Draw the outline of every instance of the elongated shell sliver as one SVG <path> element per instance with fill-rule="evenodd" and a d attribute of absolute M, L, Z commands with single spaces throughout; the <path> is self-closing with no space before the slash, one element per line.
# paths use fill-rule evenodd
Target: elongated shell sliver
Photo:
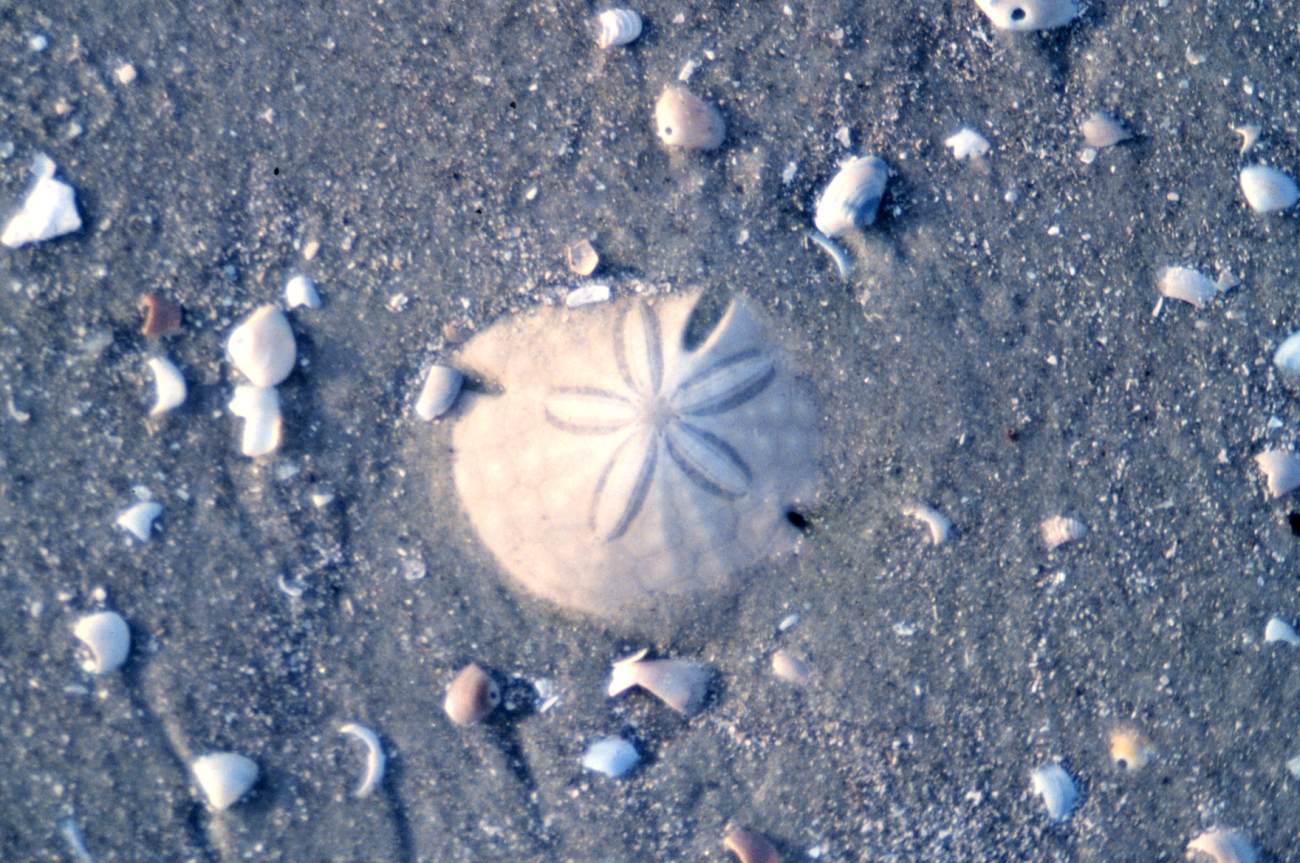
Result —
<path fill-rule="evenodd" d="M 385 772 L 386 758 L 379 737 L 368 727 L 355 723 L 347 723 L 340 728 L 340 734 L 356 737 L 366 748 L 366 761 L 363 776 L 354 793 L 354 797 L 361 798 L 369 796 L 382 781 Z"/>

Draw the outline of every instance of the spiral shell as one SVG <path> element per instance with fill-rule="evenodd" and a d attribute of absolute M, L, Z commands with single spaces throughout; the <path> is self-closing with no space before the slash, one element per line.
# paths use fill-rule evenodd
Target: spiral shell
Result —
<path fill-rule="evenodd" d="M 637 39 L 642 31 L 642 19 L 638 13 L 629 9 L 610 9 L 601 13 L 597 19 L 600 30 L 598 44 L 600 48 L 605 49 L 629 44 Z"/>
<path fill-rule="evenodd" d="M 819 232 L 834 239 L 856 227 L 865 227 L 873 223 L 888 180 L 888 167 L 884 161 L 875 156 L 856 157 L 843 165 L 822 194 L 815 211 L 814 224 Z"/>

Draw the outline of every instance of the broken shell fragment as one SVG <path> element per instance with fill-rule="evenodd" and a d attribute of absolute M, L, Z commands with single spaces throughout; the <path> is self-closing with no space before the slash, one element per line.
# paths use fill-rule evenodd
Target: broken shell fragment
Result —
<path fill-rule="evenodd" d="M 1202 855 L 1215 863 L 1257 863 L 1258 857 L 1257 851 L 1240 832 L 1216 829 L 1203 833 L 1188 843 L 1187 852 L 1189 856 Z"/>
<path fill-rule="evenodd" d="M 609 301 L 611 294 L 610 287 L 605 284 L 588 284 L 570 291 L 566 294 L 565 305 L 569 308 L 575 308 Z"/>
<path fill-rule="evenodd" d="M 1163 296 L 1184 301 L 1193 305 L 1199 309 L 1203 309 L 1216 293 L 1215 283 L 1207 276 L 1192 268 L 1180 266 L 1170 266 L 1162 269 L 1158 282 L 1158 290 Z"/>
<path fill-rule="evenodd" d="M 310 278 L 304 275 L 296 275 L 287 281 L 285 288 L 285 307 L 290 310 L 302 306 L 313 309 L 320 308 L 321 300 L 313 282 Z"/>
<path fill-rule="evenodd" d="M 147 339 L 169 335 L 179 331 L 182 318 L 182 311 L 179 304 L 156 292 L 151 292 L 141 297 L 141 302 L 146 312 L 146 319 L 141 332 Z"/>
<path fill-rule="evenodd" d="M 1027 31 L 1051 29 L 1065 26 L 1078 15 L 1078 9 L 1074 0 L 976 0 L 976 4 L 996 28 L 1017 31 Z"/>
<path fill-rule="evenodd" d="M 75 192 L 70 185 L 53 179 L 56 168 L 55 163 L 47 156 L 41 154 L 36 157 L 32 170 L 36 180 L 17 213 L 9 220 L 0 236 L 0 243 L 11 249 L 16 249 L 27 244 L 51 239 L 79 230 L 82 224 L 75 202 Z"/>
<path fill-rule="evenodd" d="M 856 227 L 866 227 L 874 222 L 888 179 L 888 167 L 884 161 L 875 156 L 856 157 L 843 165 L 822 194 L 816 206 L 814 223 L 818 231 L 833 239 Z"/>
<path fill-rule="evenodd" d="M 1289 208 L 1300 199 L 1300 187 L 1286 174 L 1273 168 L 1261 165 L 1244 168 L 1240 171 L 1239 182 L 1249 205 L 1257 213 L 1267 213 Z"/>
<path fill-rule="evenodd" d="M 1268 620 L 1265 628 L 1264 639 L 1266 643 L 1282 641 L 1296 647 L 1300 647 L 1300 637 L 1292 626 L 1277 617 L 1273 617 Z"/>
<path fill-rule="evenodd" d="M 1116 766 L 1128 772 L 1132 772 L 1142 769 L 1148 762 L 1155 751 L 1145 736 L 1139 731 L 1130 727 L 1120 727 L 1112 731 L 1110 739 L 1110 755 Z"/>
<path fill-rule="evenodd" d="M 148 359 L 148 364 L 155 378 L 156 398 L 155 403 L 150 412 L 150 417 L 156 417 L 183 404 L 187 395 L 187 388 L 182 372 L 166 357 L 155 356 Z"/>
<path fill-rule="evenodd" d="M 660 139 L 669 148 L 707 151 L 717 149 L 725 139 L 726 125 L 719 110 L 681 86 L 667 86 L 656 104 L 655 115 L 656 125 Z"/>
<path fill-rule="evenodd" d="M 954 158 L 960 161 L 975 157 L 981 157 L 988 153 L 991 147 L 989 141 L 973 130 L 964 127 L 944 141 L 944 145 L 952 149 Z"/>
<path fill-rule="evenodd" d="M 228 406 L 231 412 L 245 421 L 241 441 L 241 451 L 245 456 L 258 457 L 272 453 L 279 447 L 281 441 L 282 423 L 279 394 L 274 387 L 264 387 L 245 385 L 238 385 Z"/>
<path fill-rule="evenodd" d="M 1043 521 L 1040 526 L 1042 538 L 1049 551 L 1067 543 L 1080 539 L 1088 532 L 1088 527 L 1076 519 L 1060 516 L 1054 516 Z"/>
<path fill-rule="evenodd" d="M 597 19 L 600 30 L 598 38 L 598 46 L 603 49 L 629 44 L 637 39 L 642 31 L 642 19 L 638 13 L 629 9 L 609 9 L 602 12 Z"/>
<path fill-rule="evenodd" d="M 1081 124 L 1081 132 L 1086 143 L 1089 147 L 1100 148 L 1110 147 L 1132 137 L 1123 124 L 1109 114 L 1099 112 L 1093 114 Z"/>
<path fill-rule="evenodd" d="M 125 620 L 117 613 L 110 611 L 102 611 L 85 616 L 78 621 L 73 630 L 75 637 L 83 643 L 88 650 L 88 654 L 82 664 L 84 670 L 93 674 L 103 674 L 117 669 L 125 663 L 130 649 L 130 630 Z"/>
<path fill-rule="evenodd" d="M 460 671 L 448 686 L 444 708 L 450 719 L 458 725 L 467 726 L 472 725 L 482 720 L 493 711 L 500 701 L 500 692 L 498 686 L 489 674 L 476 664 L 470 664 Z"/>
<path fill-rule="evenodd" d="M 778 863 L 778 853 L 772 842 L 764 835 L 755 831 L 744 829 L 737 829 L 728 834 L 723 840 L 723 844 L 726 849 L 736 855 L 741 863 Z"/>
<path fill-rule="evenodd" d="M 1032 791 L 1042 798 L 1050 818 L 1054 821 L 1061 821 L 1067 818 L 1076 803 L 1078 794 L 1077 787 L 1067 772 L 1058 764 L 1054 763 L 1034 770 L 1031 774 Z"/>
<path fill-rule="evenodd" d="M 415 406 L 416 415 L 426 421 L 431 421 L 445 413 L 455 401 L 463 385 L 463 376 L 461 372 L 443 365 L 435 365 L 429 370 Z"/>
<path fill-rule="evenodd" d="M 916 519 L 926 525 L 929 530 L 933 546 L 942 545 L 949 537 L 952 525 L 951 521 L 941 513 L 926 505 L 919 504 L 903 507 L 902 514 Z"/>
<path fill-rule="evenodd" d="M 1278 348 L 1273 357 L 1273 362 L 1279 369 L 1288 374 L 1300 377 L 1300 331 L 1296 331 L 1286 338 Z"/>
<path fill-rule="evenodd" d="M 242 755 L 229 752 L 217 752 L 203 755 L 194 760 L 191 767 L 194 776 L 212 809 L 219 812 L 227 809 L 245 795 L 257 781 L 259 770 L 255 762 Z"/>
<path fill-rule="evenodd" d="M 706 696 L 711 672 L 707 666 L 689 661 L 668 659 L 658 660 L 644 660 L 645 650 L 614 663 L 608 691 L 609 697 L 613 697 L 636 685 L 649 691 L 673 709 L 686 716 L 691 716 L 700 709 Z"/>
<path fill-rule="evenodd" d="M 296 358 L 296 345 L 292 329 L 284 313 L 272 305 L 265 305 L 255 311 L 232 331 L 227 344 L 228 353 L 235 366 L 255 387 L 272 387 L 282 382 L 292 371 Z"/>
<path fill-rule="evenodd" d="M 639 761 L 639 754 L 632 744 L 619 738 L 610 737 L 596 741 L 588 749 L 581 759 L 581 765 L 585 768 L 602 774 L 610 778 L 618 778 L 629 772 Z"/>
<path fill-rule="evenodd" d="M 361 798 L 369 796 L 383 779 L 386 763 L 386 758 L 380 741 L 375 732 L 365 726 L 350 722 L 340 727 L 340 733 L 354 737 L 366 747 L 366 759 L 365 770 L 360 783 L 354 793 L 354 797 Z"/>
<path fill-rule="evenodd" d="M 773 654 L 772 661 L 773 674 L 779 679 L 798 686 L 802 686 L 811 682 L 816 674 L 815 668 L 807 662 L 783 650 L 778 650 Z"/>
<path fill-rule="evenodd" d="M 1274 498 L 1283 496 L 1300 487 L 1300 459 L 1294 453 L 1285 450 L 1269 449 L 1255 456 L 1256 464 L 1266 477 L 1269 494 Z"/>
<path fill-rule="evenodd" d="M 575 274 L 582 276 L 589 276 L 594 272 L 599 263 L 599 256 L 592 244 L 585 239 L 569 247 L 567 251 L 568 265 Z"/>
<path fill-rule="evenodd" d="M 161 514 L 163 507 L 158 503 L 151 500 L 145 500 L 138 503 L 121 512 L 116 519 L 116 524 L 133 535 L 141 542 L 148 542 L 151 536 L 153 522 Z"/>

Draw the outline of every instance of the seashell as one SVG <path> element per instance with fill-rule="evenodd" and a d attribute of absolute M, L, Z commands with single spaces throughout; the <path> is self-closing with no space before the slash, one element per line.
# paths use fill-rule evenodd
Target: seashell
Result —
<path fill-rule="evenodd" d="M 187 395 L 186 383 L 180 370 L 167 358 L 159 356 L 149 357 L 148 364 L 155 378 L 156 401 L 149 413 L 152 418 L 167 412 L 183 404 Z"/>
<path fill-rule="evenodd" d="M 291 326 L 283 312 L 273 305 L 265 305 L 256 310 L 233 330 L 227 344 L 228 353 L 235 366 L 255 387 L 272 387 L 283 381 L 292 371 L 296 358 L 296 344 Z"/>
<path fill-rule="evenodd" d="M 847 255 L 836 243 L 817 231 L 810 231 L 807 235 L 815 244 L 829 255 L 836 265 L 841 279 L 846 281 L 854 265 Z"/>
<path fill-rule="evenodd" d="M 1094 148 L 1104 148 L 1113 146 L 1132 137 L 1125 127 L 1111 115 L 1099 112 L 1093 114 L 1081 124 L 1081 132 L 1087 145 Z"/>
<path fill-rule="evenodd" d="M 90 653 L 81 664 L 84 670 L 93 674 L 102 674 L 115 670 L 123 665 L 129 654 L 131 638 L 128 623 L 118 614 L 111 611 L 102 611 L 85 616 L 78 621 L 73 630 L 75 637 L 83 643 Z"/>
<path fill-rule="evenodd" d="M 941 513 L 934 509 L 924 505 L 918 504 L 909 506 L 903 508 L 902 514 L 916 519 L 924 523 L 928 527 L 933 545 L 937 546 L 943 544 L 949 537 L 952 525 L 951 521 Z"/>
<path fill-rule="evenodd" d="M 259 774 L 258 766 L 254 761 L 242 755 L 229 752 L 215 752 L 198 757 L 191 763 L 191 769 L 211 808 L 218 812 L 226 810 L 246 794 L 257 781 Z"/>
<path fill-rule="evenodd" d="M 1283 641 L 1293 646 L 1300 647 L 1300 637 L 1292 626 L 1277 617 L 1273 617 L 1268 620 L 1265 628 L 1264 639 L 1266 643 Z"/>
<path fill-rule="evenodd" d="M 489 674 L 476 664 L 470 664 L 461 670 L 449 684 L 444 705 L 445 710 L 452 721 L 461 726 L 469 726 L 482 720 L 496 708 L 501 698 L 498 686 Z"/>
<path fill-rule="evenodd" d="M 364 744 L 367 750 L 365 769 L 362 779 L 354 793 L 354 797 L 361 798 L 369 796 L 383 779 L 386 763 L 386 758 L 380 740 L 373 730 L 357 723 L 347 723 L 340 728 L 340 734 L 353 736 Z"/>
<path fill-rule="evenodd" d="M 723 844 L 726 849 L 736 855 L 741 863 L 778 863 L 779 857 L 776 849 L 772 842 L 764 835 L 755 831 L 744 829 L 737 829 L 728 834 L 723 840 Z"/>
<path fill-rule="evenodd" d="M 660 139 L 669 148 L 706 151 L 717 149 L 725 139 L 726 124 L 717 108 L 707 103 L 683 87 L 671 85 L 666 87 L 656 104 L 655 113 L 656 125 Z"/>
<path fill-rule="evenodd" d="M 156 292 L 151 292 L 141 297 L 141 303 L 146 311 L 146 318 L 142 333 L 147 339 L 169 335 L 179 331 L 182 318 L 182 311 L 179 304 Z"/>
<path fill-rule="evenodd" d="M 1291 375 L 1300 376 L 1300 331 L 1296 331 L 1286 338 L 1278 348 L 1273 357 L 1273 362 L 1280 370 Z"/>
<path fill-rule="evenodd" d="M 30 243 L 44 241 L 79 230 L 82 222 L 76 207 L 74 189 L 67 184 L 53 179 L 56 168 L 55 163 L 47 156 L 40 154 L 35 159 L 32 170 L 36 180 L 17 213 L 9 220 L 0 236 L 0 243 L 13 250 Z"/>
<path fill-rule="evenodd" d="M 582 757 L 581 764 L 584 768 L 600 773 L 610 778 L 618 778 L 629 772 L 640 761 L 640 756 L 632 744 L 619 738 L 609 737 L 594 742 Z"/>
<path fill-rule="evenodd" d="M 606 302 L 610 299 L 611 292 L 609 286 L 604 284 L 590 284 L 575 289 L 566 294 L 565 303 L 566 307 L 571 308 Z"/>
<path fill-rule="evenodd" d="M 238 385 L 228 406 L 231 412 L 245 421 L 241 441 L 241 451 L 245 456 L 256 457 L 266 455 L 278 449 L 281 441 L 282 422 L 279 395 L 275 388 L 244 385 Z"/>
<path fill-rule="evenodd" d="M 123 63 L 115 68 L 114 73 L 115 78 L 123 85 L 128 85 L 135 81 L 137 76 L 137 71 L 133 65 L 129 63 Z"/>
<path fill-rule="evenodd" d="M 973 157 L 982 157 L 990 150 L 991 146 L 987 140 L 972 129 L 964 127 L 944 141 L 944 145 L 952 149 L 954 158 L 960 161 Z"/>
<path fill-rule="evenodd" d="M 434 365 L 429 370 L 415 406 L 415 412 L 423 420 L 430 421 L 444 414 L 454 403 L 464 382 L 462 373 L 452 368 L 441 365 Z"/>
<path fill-rule="evenodd" d="M 1027 31 L 1051 29 L 1064 26 L 1077 16 L 1078 10 L 1075 0 L 976 0 L 976 4 L 996 28 L 1017 31 Z"/>
<path fill-rule="evenodd" d="M 142 542 L 148 542 L 151 535 L 153 522 L 161 514 L 163 507 L 158 503 L 151 500 L 143 500 L 123 511 L 116 517 L 116 524 L 130 533 Z"/>
<path fill-rule="evenodd" d="M 1163 296 L 1187 302 L 1202 310 L 1216 293 L 1215 283 L 1206 276 L 1193 268 L 1178 266 L 1173 266 L 1162 269 L 1158 282 L 1158 290 Z"/>
<path fill-rule="evenodd" d="M 599 256 L 592 244 L 585 239 L 567 248 L 568 264 L 571 270 L 579 276 L 589 276 L 594 272 L 599 263 Z"/>
<path fill-rule="evenodd" d="M 1110 739 L 1110 753 L 1112 760 L 1120 769 L 1130 772 L 1138 771 L 1147 764 L 1154 753 L 1154 749 L 1145 736 L 1139 731 L 1130 727 L 1121 727 L 1112 731 Z"/>
<path fill-rule="evenodd" d="M 711 671 L 706 665 L 683 660 L 643 660 L 647 651 L 644 650 L 632 656 L 614 663 L 608 691 L 609 697 L 613 697 L 634 686 L 638 686 L 649 691 L 676 711 L 686 716 L 694 715 L 702 705 L 707 693 Z"/>
<path fill-rule="evenodd" d="M 816 669 L 809 663 L 783 650 L 778 650 L 772 656 L 772 669 L 775 676 L 780 679 L 799 686 L 807 685 L 816 675 Z"/>
<path fill-rule="evenodd" d="M 1258 852 L 1240 832 L 1217 829 L 1203 833 L 1188 843 L 1187 850 L 1189 857 L 1200 854 L 1216 863 L 1257 863 Z"/>
<path fill-rule="evenodd" d="M 843 165 L 822 194 L 816 206 L 814 223 L 818 231 L 833 239 L 856 227 L 866 227 L 873 223 L 888 180 L 888 167 L 884 161 L 875 156 L 856 157 Z"/>
<path fill-rule="evenodd" d="M 317 310 L 321 305 L 321 300 L 313 282 L 310 278 L 304 275 L 296 275 L 287 281 L 285 288 L 285 308 L 292 309 L 302 306 Z"/>
<path fill-rule="evenodd" d="M 603 49 L 629 44 L 637 39 L 642 31 L 642 19 L 638 13 L 629 9 L 609 9 L 601 12 L 597 19 L 600 29 L 597 45 Z"/>
<path fill-rule="evenodd" d="M 1259 124 L 1245 124 L 1239 127 L 1235 126 L 1229 126 L 1232 131 L 1240 136 L 1242 140 L 1240 151 L 1240 155 L 1244 156 L 1245 153 L 1258 142 L 1262 129 Z"/>
<path fill-rule="evenodd" d="M 1300 459 L 1291 451 L 1271 449 L 1260 453 L 1254 457 L 1258 467 L 1266 476 L 1269 494 L 1275 498 L 1283 496 L 1300 487 Z"/>
<path fill-rule="evenodd" d="M 1031 774 L 1031 781 L 1033 792 L 1042 797 L 1050 818 L 1055 821 L 1062 821 L 1066 819 L 1074 807 L 1078 796 L 1077 786 L 1069 775 L 1059 764 L 1054 763 L 1034 770 Z"/>
<path fill-rule="evenodd" d="M 1041 535 L 1049 551 L 1053 550 L 1062 545 L 1079 539 L 1086 535 L 1088 531 L 1087 526 L 1076 519 L 1060 516 L 1054 516 L 1043 521 L 1040 526 Z"/>
<path fill-rule="evenodd" d="M 1239 178 L 1240 185 L 1250 207 L 1257 213 L 1266 213 L 1289 208 L 1300 199 L 1300 187 L 1287 175 L 1273 168 L 1261 165 L 1242 168 Z"/>

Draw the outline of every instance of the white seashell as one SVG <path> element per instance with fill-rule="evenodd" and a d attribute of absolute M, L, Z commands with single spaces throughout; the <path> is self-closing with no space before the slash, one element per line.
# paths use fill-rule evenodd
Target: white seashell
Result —
<path fill-rule="evenodd" d="M 296 344 L 291 326 L 283 312 L 273 305 L 265 305 L 256 310 L 233 330 L 227 344 L 228 353 L 236 368 L 256 387 L 272 387 L 283 381 L 292 371 L 296 358 Z"/>
<path fill-rule="evenodd" d="M 369 796 L 383 779 L 386 763 L 386 758 L 379 738 L 371 729 L 357 723 L 347 723 L 340 728 L 340 734 L 353 736 L 364 744 L 367 750 L 365 770 L 361 781 L 354 793 L 354 797 L 361 798 Z"/>
<path fill-rule="evenodd" d="M 1294 778 L 1300 778 L 1300 756 L 1295 756 L 1285 763 L 1288 770 Z"/>
<path fill-rule="evenodd" d="M 123 665 L 129 653 L 131 638 L 128 623 L 118 614 L 110 610 L 86 615 L 78 621 L 73 630 L 74 636 L 88 648 L 89 654 L 82 664 L 84 670 L 93 674 L 102 674 L 115 670 Z"/>
<path fill-rule="evenodd" d="M 154 376 L 156 389 L 156 401 L 149 413 L 152 418 L 167 412 L 183 404 L 187 395 L 187 388 L 182 372 L 166 357 L 155 356 L 148 359 L 148 364 Z"/>
<path fill-rule="evenodd" d="M 1300 459 L 1291 451 L 1271 449 L 1254 456 L 1258 467 L 1265 474 L 1269 493 L 1274 499 L 1283 496 L 1300 487 Z"/>
<path fill-rule="evenodd" d="M 610 9 L 602 12 L 597 18 L 600 28 L 598 46 L 603 49 L 629 44 L 637 39 L 642 31 L 642 19 L 638 13 L 629 9 Z"/>
<path fill-rule="evenodd" d="M 599 740 L 592 744 L 582 758 L 581 763 L 584 768 L 601 773 L 610 778 L 618 778 L 629 772 L 639 761 L 639 755 L 633 744 L 618 738 L 609 737 Z"/>
<path fill-rule="evenodd" d="M 1107 148 L 1133 137 L 1123 125 L 1111 115 L 1099 112 L 1092 115 L 1081 124 L 1081 132 L 1087 145 L 1094 148 Z"/>
<path fill-rule="evenodd" d="M 1076 519 L 1060 516 L 1054 516 L 1043 521 L 1040 526 L 1041 535 L 1049 551 L 1053 550 L 1062 545 L 1079 539 L 1086 535 L 1088 531 L 1087 526 Z"/>
<path fill-rule="evenodd" d="M 153 522 L 162 512 L 162 506 L 155 501 L 144 500 L 119 513 L 116 519 L 116 524 L 130 533 L 142 542 L 148 542 L 151 535 Z"/>
<path fill-rule="evenodd" d="M 279 395 L 275 388 L 244 385 L 238 385 L 228 406 L 231 412 L 245 421 L 241 441 L 241 451 L 245 456 L 256 457 L 266 455 L 278 449 L 281 441 L 282 421 Z"/>
<path fill-rule="evenodd" d="M 646 689 L 679 713 L 689 716 L 700 710 L 706 695 L 711 672 L 708 667 L 698 663 L 681 660 L 644 660 L 645 650 L 632 656 L 614 663 L 608 691 L 608 696 L 613 697 L 634 686 Z"/>
<path fill-rule="evenodd" d="M 1264 640 L 1269 643 L 1279 641 L 1284 641 L 1293 646 L 1300 647 L 1300 637 L 1291 625 L 1277 617 L 1271 617 L 1265 626 Z"/>
<path fill-rule="evenodd" d="M 816 669 L 809 663 L 783 650 L 778 650 L 772 656 L 772 669 L 775 676 L 780 679 L 799 686 L 807 685 L 816 675 Z"/>
<path fill-rule="evenodd" d="M 462 373 L 452 368 L 441 365 L 434 365 L 429 370 L 415 406 L 415 412 L 423 420 L 430 421 L 444 414 L 454 403 L 464 382 Z"/>
<path fill-rule="evenodd" d="M 565 300 L 566 307 L 572 308 L 599 303 L 607 302 L 611 295 L 610 286 L 603 284 L 593 284 L 573 289 L 567 294 Z"/>
<path fill-rule="evenodd" d="M 1154 749 L 1144 735 L 1138 730 L 1128 727 L 1121 727 L 1112 731 L 1110 741 L 1110 752 L 1112 760 L 1118 767 L 1129 772 L 1140 770 L 1147 764 L 1154 753 Z"/>
<path fill-rule="evenodd" d="M 1300 199 L 1300 187 L 1287 175 L 1275 169 L 1265 166 L 1254 166 L 1241 169 L 1239 180 L 1242 190 L 1251 208 L 1257 213 L 1266 213 L 1289 208 Z"/>
<path fill-rule="evenodd" d="M 1184 301 L 1203 309 L 1216 292 L 1215 283 L 1206 276 L 1193 268 L 1178 266 L 1172 266 L 1162 269 L 1158 282 L 1158 290 L 1163 296 Z"/>
<path fill-rule="evenodd" d="M 137 76 L 137 71 L 133 65 L 129 63 L 123 63 L 114 69 L 114 75 L 121 85 L 128 85 L 135 81 Z"/>
<path fill-rule="evenodd" d="M 1203 855 L 1216 863 L 1257 863 L 1258 852 L 1240 832 L 1217 829 L 1203 833 L 1188 843 L 1187 852 L 1189 856 Z"/>
<path fill-rule="evenodd" d="M 807 234 L 808 238 L 829 255 L 835 263 L 842 281 L 847 279 L 854 265 L 847 255 L 836 243 L 814 229 Z"/>
<path fill-rule="evenodd" d="M 961 128 L 960 130 L 945 140 L 944 144 L 953 150 L 953 157 L 960 161 L 973 157 L 981 157 L 988 153 L 991 147 L 990 143 L 975 131 L 968 128 Z"/>
<path fill-rule="evenodd" d="M 1274 364 L 1282 371 L 1292 375 L 1300 376 L 1300 331 L 1297 331 L 1284 340 L 1275 353 L 1273 359 Z"/>
<path fill-rule="evenodd" d="M 304 275 L 297 275 L 287 281 L 285 288 L 285 308 L 292 309 L 302 306 L 317 310 L 321 304 L 321 300 L 313 282 L 310 278 Z"/>
<path fill-rule="evenodd" d="M 56 168 L 54 162 L 43 154 L 36 157 L 32 170 L 36 180 L 17 213 L 10 219 L 0 237 L 0 243 L 14 250 L 29 243 L 44 241 L 79 230 L 82 224 L 75 202 L 75 193 L 72 187 L 53 178 Z"/>
<path fill-rule="evenodd" d="M 660 139 L 666 147 L 690 150 L 713 150 L 718 148 L 725 138 L 726 124 L 717 108 L 707 103 L 683 87 L 677 86 L 667 86 L 656 104 L 655 115 L 656 125 Z"/>
<path fill-rule="evenodd" d="M 191 769 L 196 780 L 212 808 L 219 812 L 227 809 L 241 798 L 258 781 L 259 769 L 255 762 L 245 756 L 228 752 L 215 752 L 198 757 L 191 763 Z"/>
<path fill-rule="evenodd" d="M 1032 792 L 1041 796 L 1051 819 L 1058 822 L 1066 819 L 1074 807 L 1078 796 L 1077 786 L 1067 772 L 1058 764 L 1054 763 L 1034 770 L 1031 774 Z"/>
<path fill-rule="evenodd" d="M 1078 10 L 1074 0 L 976 0 L 976 4 L 995 27 L 1008 30 L 1025 31 L 1051 29 L 1064 26 L 1077 16 Z"/>
<path fill-rule="evenodd" d="M 1262 129 L 1259 124 L 1246 124 L 1240 127 L 1234 126 L 1229 126 L 1231 130 L 1242 138 L 1242 142 L 1239 154 L 1243 155 L 1258 142 Z"/>
<path fill-rule="evenodd" d="M 851 160 L 843 165 L 822 194 L 816 207 L 814 223 L 818 231 L 833 239 L 856 227 L 866 227 L 873 223 L 888 180 L 888 165 L 876 156 L 863 156 Z"/>
<path fill-rule="evenodd" d="M 924 523 L 928 527 L 933 545 L 937 546 L 943 544 L 949 537 L 952 525 L 951 521 L 941 513 L 930 507 L 920 504 L 903 507 L 902 514 L 916 519 Z"/>

